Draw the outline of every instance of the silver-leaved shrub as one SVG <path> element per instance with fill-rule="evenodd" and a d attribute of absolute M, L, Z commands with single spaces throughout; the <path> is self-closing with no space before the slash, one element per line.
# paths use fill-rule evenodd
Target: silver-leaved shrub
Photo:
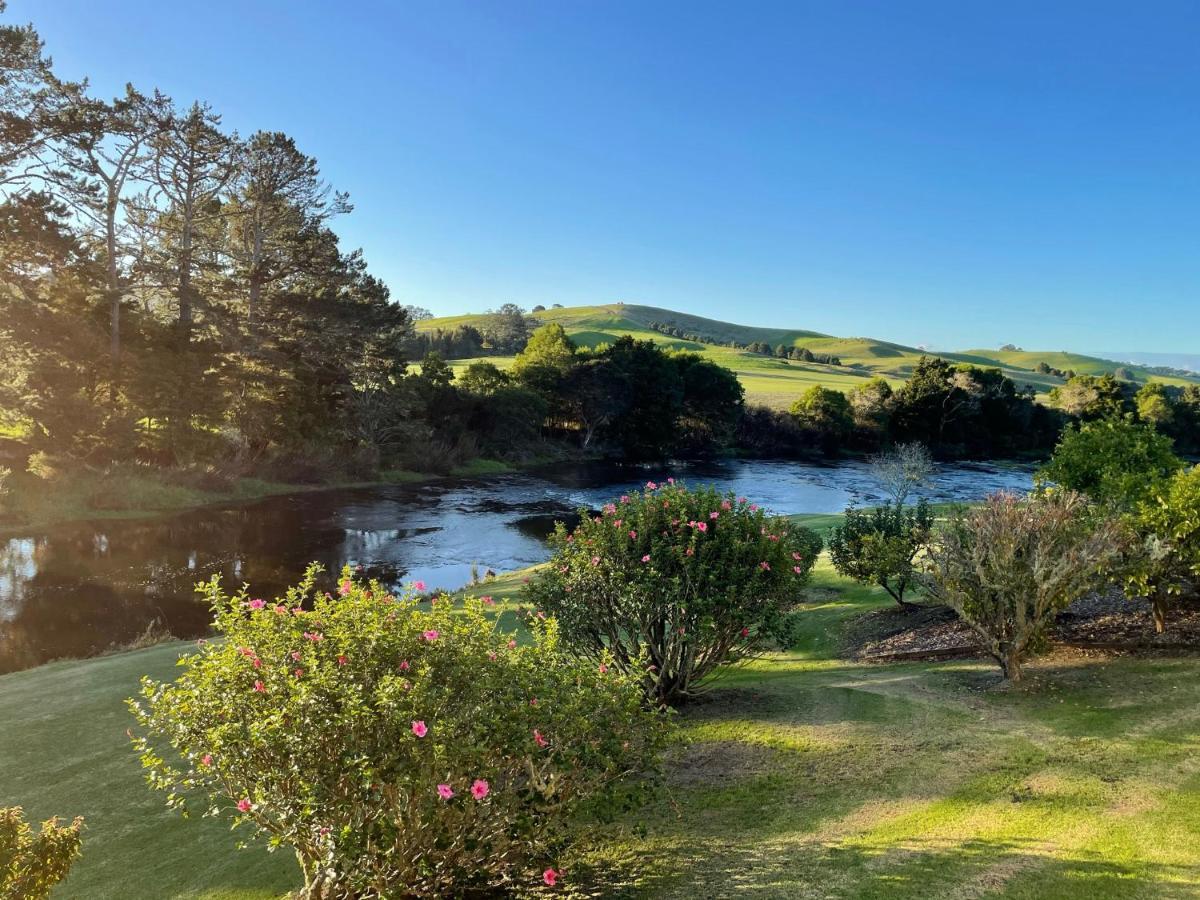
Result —
<path fill-rule="evenodd" d="M 143 733 L 134 737 L 151 785 L 169 792 L 169 804 L 180 808 L 200 798 L 207 815 L 224 816 L 298 855 L 308 898 L 439 896 L 503 889 L 544 872 L 548 883 L 557 879 L 555 854 L 573 822 L 631 801 L 655 766 L 666 732 L 660 716 L 645 710 L 637 681 L 610 666 L 563 653 L 554 621 L 534 619 L 526 644 L 497 628 L 482 600 L 457 605 L 442 597 L 426 612 L 409 596 L 398 599 L 377 583 L 359 584 L 345 569 L 336 595 L 317 593 L 315 567 L 277 602 L 224 593 L 216 579 L 201 588 L 214 608 L 217 638 L 179 660 L 184 672 L 172 683 L 144 679 L 140 699 L 129 701 Z"/>

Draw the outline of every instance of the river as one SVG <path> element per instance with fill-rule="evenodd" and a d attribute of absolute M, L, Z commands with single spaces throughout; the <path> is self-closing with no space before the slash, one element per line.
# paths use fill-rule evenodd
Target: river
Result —
<path fill-rule="evenodd" d="M 332 571 L 349 562 L 390 583 L 420 579 L 432 587 L 456 588 L 468 583 L 473 568 L 503 572 L 542 562 L 549 554 L 544 540 L 556 519 L 569 519 L 578 507 L 593 508 L 649 480 L 673 476 L 694 484 L 710 484 L 746 496 L 780 514 L 840 512 L 848 503 L 870 504 L 881 499 L 865 462 L 847 461 L 829 465 L 773 460 L 730 460 L 647 467 L 575 464 L 478 480 L 442 480 L 413 485 L 298 493 L 233 505 L 208 507 L 153 519 L 84 521 L 0 539 L 0 672 L 26 668 L 55 658 L 90 656 L 135 640 L 152 625 L 184 639 L 206 633 L 210 612 L 194 595 L 194 584 L 218 572 L 232 589 L 248 581 L 257 595 L 269 597 L 296 579 L 307 563 L 317 560 Z M 967 501 L 1001 489 L 1024 491 L 1032 485 L 1030 469 L 986 464 L 943 464 L 923 494 L 932 501 Z"/>

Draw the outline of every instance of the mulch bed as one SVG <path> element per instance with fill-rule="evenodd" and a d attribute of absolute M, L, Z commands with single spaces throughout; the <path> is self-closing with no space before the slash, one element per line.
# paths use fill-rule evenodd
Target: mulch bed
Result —
<path fill-rule="evenodd" d="M 1052 643 L 1076 648 L 1121 651 L 1200 651 L 1200 601 L 1181 602 L 1168 613 L 1166 631 L 1160 635 L 1154 631 L 1150 602 L 1140 598 L 1128 599 L 1118 588 L 1083 596 L 1058 615 L 1050 636 Z M 974 634 L 949 608 L 918 604 L 911 610 L 889 608 L 865 615 L 855 622 L 847 632 L 844 653 L 849 657 L 862 660 L 934 659 L 978 656 L 981 652 Z"/>

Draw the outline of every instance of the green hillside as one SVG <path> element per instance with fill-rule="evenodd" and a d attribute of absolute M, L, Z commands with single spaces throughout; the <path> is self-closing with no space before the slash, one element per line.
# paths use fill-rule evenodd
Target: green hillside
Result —
<path fill-rule="evenodd" d="M 898 386 L 923 354 L 940 356 L 951 361 L 999 368 L 1020 385 L 1031 385 L 1041 394 L 1062 383 L 1062 379 L 1035 371 L 1038 363 L 1043 361 L 1053 368 L 1095 374 L 1114 371 L 1122 364 L 1078 354 L 1059 352 L 972 350 L 963 352 L 932 354 L 914 347 L 866 337 L 836 337 L 805 330 L 744 326 L 649 306 L 617 303 L 599 306 L 552 308 L 532 314 L 541 323 L 559 322 L 578 344 L 590 347 L 611 342 L 626 334 L 674 348 L 697 352 L 736 372 L 750 401 L 785 409 L 807 388 L 815 384 L 846 390 L 872 376 L 881 376 Z M 655 321 L 721 342 L 782 344 L 840 357 L 841 367 L 773 358 L 720 345 L 683 340 L 660 333 L 649 326 Z M 428 319 L 416 323 L 419 330 L 449 329 L 466 324 L 482 328 L 487 314 L 472 314 Z M 1156 375 L 1139 366 L 1124 366 L 1138 381 L 1160 381 L 1171 384 L 1185 384 L 1187 380 Z M 512 357 L 489 357 L 490 361 L 505 369 Z M 451 361 L 456 368 L 466 367 L 470 360 Z"/>

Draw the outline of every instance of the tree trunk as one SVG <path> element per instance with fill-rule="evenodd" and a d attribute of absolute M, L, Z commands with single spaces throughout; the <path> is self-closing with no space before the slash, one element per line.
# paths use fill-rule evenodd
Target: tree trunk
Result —
<path fill-rule="evenodd" d="M 249 292 L 247 314 L 248 329 L 253 339 L 256 333 L 262 284 L 262 263 L 263 229 L 256 212 L 256 220 L 254 224 L 254 231 L 249 282 Z"/>
<path fill-rule="evenodd" d="M 1153 598 L 1152 603 L 1152 613 L 1155 630 L 1155 632 L 1160 634 L 1165 631 L 1165 621 L 1167 605 L 1167 601 L 1166 597 L 1160 595 Z"/>
<path fill-rule="evenodd" d="M 107 281 L 106 285 L 109 303 L 111 379 L 110 386 L 110 404 L 116 405 L 120 372 L 120 317 L 121 295 L 116 255 L 116 203 L 110 202 L 106 211 L 106 227 Z"/>
<path fill-rule="evenodd" d="M 997 656 L 1004 678 L 1013 683 L 1019 683 L 1022 679 L 1021 652 L 1011 645 L 1002 645 Z"/>

